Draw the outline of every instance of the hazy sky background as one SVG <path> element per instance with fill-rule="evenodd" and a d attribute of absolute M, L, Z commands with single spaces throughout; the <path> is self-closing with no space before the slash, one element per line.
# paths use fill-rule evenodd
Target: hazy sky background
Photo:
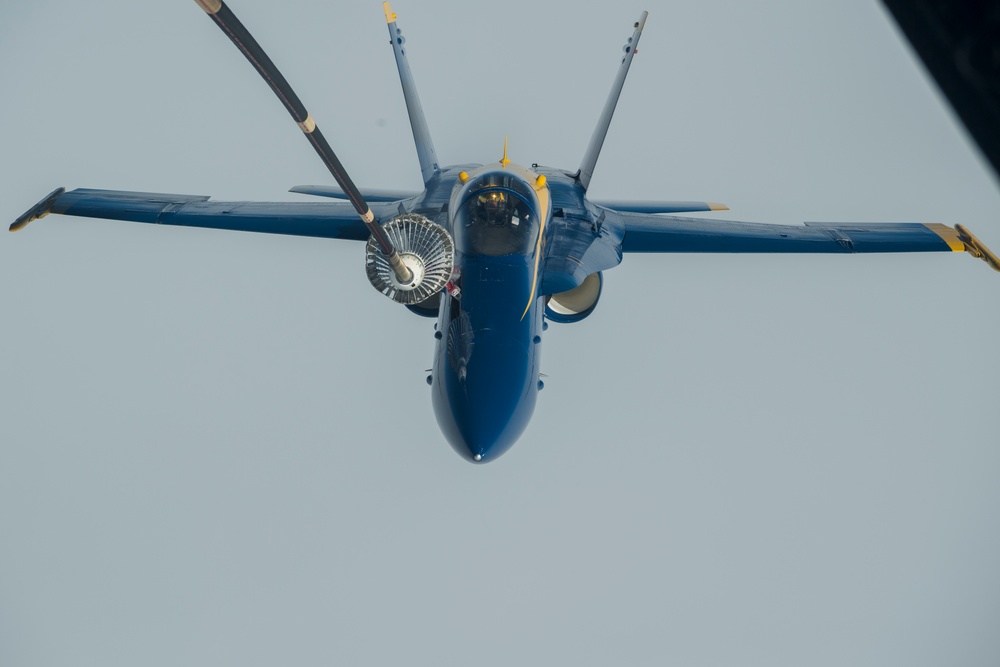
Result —
<path fill-rule="evenodd" d="M 433 351 L 432 325 L 378 295 L 365 281 L 362 244 L 51 217 L 0 239 L 0 665 L 367 664 L 995 665 L 1000 663 L 1000 345 L 1000 276 L 965 255 L 835 256 L 630 256 L 606 277 L 596 314 L 578 325 L 552 325 L 541 348 L 546 382 L 532 423 L 519 443 L 499 461 L 476 468 L 455 455 L 438 431 L 424 379 Z M 650 17 L 594 178 L 592 197 L 703 199 L 729 204 L 728 218 L 757 221 L 933 221 L 965 224 L 1000 251 L 1000 195 L 994 178 L 879 4 L 860 0 L 602 3 L 509 1 L 493 4 L 400 0 L 395 5 L 441 163 L 497 160 L 507 133 L 513 161 L 577 168 L 634 22 L 645 8 Z M 271 91 L 194 2 L 39 1 L 0 8 L 0 218 L 7 224 L 57 185 L 212 195 L 216 199 L 303 200 L 288 187 L 332 180 Z M 380 2 L 234 2 L 232 6 L 289 79 L 359 185 L 418 189 L 419 173 Z"/>

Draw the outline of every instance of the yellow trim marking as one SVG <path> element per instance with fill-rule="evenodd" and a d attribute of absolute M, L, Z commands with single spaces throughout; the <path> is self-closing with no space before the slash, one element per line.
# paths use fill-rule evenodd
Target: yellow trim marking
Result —
<path fill-rule="evenodd" d="M 959 232 L 955 229 L 946 225 L 938 223 L 922 223 L 929 229 L 939 236 L 950 247 L 953 252 L 962 252 L 966 250 L 966 245 L 961 238 Z"/>
<path fill-rule="evenodd" d="M 549 217 L 551 203 L 548 189 L 544 180 L 544 175 L 539 175 L 535 182 L 536 186 L 535 190 L 539 201 L 542 218 L 542 222 L 539 231 L 538 239 L 536 243 L 535 256 L 532 281 L 532 287 L 526 307 L 520 319 L 523 320 L 529 311 L 531 306 L 534 301 L 538 286 L 538 277 L 539 267 L 547 221 Z"/>
<path fill-rule="evenodd" d="M 221 0 L 195 0 L 198 5 L 209 15 L 213 15 L 221 9 L 222 5 Z"/>
<path fill-rule="evenodd" d="M 708 206 L 711 211 L 725 211 L 730 210 L 729 207 L 724 204 L 707 202 Z"/>
<path fill-rule="evenodd" d="M 974 257 L 981 259 L 996 271 L 1000 272 L 1000 258 L 988 248 L 963 225 L 959 224 L 955 228 L 961 241 L 965 244 L 965 248 L 968 253 Z"/>
<path fill-rule="evenodd" d="M 316 128 L 316 124 L 312 118 L 310 113 L 308 114 L 306 119 L 303 122 L 297 123 L 300 128 L 304 133 L 309 134 L 313 132 Z"/>
<path fill-rule="evenodd" d="M 388 24 L 395 22 L 397 18 L 396 14 L 392 12 L 391 6 L 389 2 L 383 2 L 383 8 L 385 13 L 386 19 Z"/>
<path fill-rule="evenodd" d="M 42 219 L 49 214 L 49 210 L 34 217 L 29 217 L 19 222 L 12 223 L 9 227 L 9 232 L 15 232 L 20 230 L 27 226 L 31 222 Z"/>

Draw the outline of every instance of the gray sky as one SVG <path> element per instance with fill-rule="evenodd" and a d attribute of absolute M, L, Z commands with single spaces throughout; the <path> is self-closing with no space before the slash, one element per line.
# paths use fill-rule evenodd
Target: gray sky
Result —
<path fill-rule="evenodd" d="M 0 313 L 0 665 L 375 664 L 996 665 L 1000 659 L 1000 459 L 997 386 L 1000 277 L 967 256 L 632 256 L 608 274 L 596 314 L 578 325 L 552 325 L 542 345 L 546 382 L 531 427 L 508 455 L 485 467 L 470 466 L 452 452 L 437 429 L 424 376 L 433 350 L 432 325 L 382 298 L 366 283 L 360 244 L 147 226 L 52 216 L 0 241 Z M 1000 251 L 1000 196 L 992 176 L 877 2 L 776 0 L 651 3 L 504 2 L 498 5 L 400 0 L 396 5 L 439 156 L 444 163 L 496 160 L 508 133 L 512 160 L 577 168 L 633 22 L 644 8 L 651 14 L 592 185 L 593 197 L 704 199 L 728 203 L 733 219 L 761 221 L 933 221 L 965 224 Z M 0 217 L 6 224 L 56 186 L 209 194 L 218 199 L 301 199 L 286 188 L 331 180 L 273 94 L 194 2 L 6 2 L 0 10 Z M 285 73 L 360 185 L 416 189 L 420 177 L 379 2 L 234 2 L 233 7 Z"/>

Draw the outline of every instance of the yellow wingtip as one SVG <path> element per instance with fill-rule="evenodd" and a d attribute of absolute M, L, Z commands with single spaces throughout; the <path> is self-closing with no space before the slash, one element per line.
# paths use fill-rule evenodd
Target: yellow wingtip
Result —
<path fill-rule="evenodd" d="M 383 3 L 383 7 L 387 23 L 391 24 L 397 20 L 397 16 L 392 10 L 390 2 L 387 1 Z"/>
<path fill-rule="evenodd" d="M 24 229 L 27 225 L 36 220 L 39 220 L 45 217 L 50 213 L 47 209 L 39 213 L 33 213 L 24 215 L 9 226 L 9 232 L 16 232 Z"/>
<path fill-rule="evenodd" d="M 974 235 L 965 227 L 958 223 L 955 227 L 959 238 L 964 244 L 966 251 L 974 257 L 981 259 L 996 271 L 1000 272 L 1000 258 L 988 248 Z"/>
<path fill-rule="evenodd" d="M 950 248 L 954 252 L 964 252 L 967 248 L 959 233 L 956 229 L 946 225 L 938 223 L 924 223 L 925 226 L 939 236 Z"/>
<path fill-rule="evenodd" d="M 65 191 L 65 187 L 59 187 L 54 190 L 23 214 L 9 226 L 9 232 L 15 232 L 21 230 L 34 220 L 43 218 L 50 213 L 53 206 L 57 200 Z"/>
<path fill-rule="evenodd" d="M 708 204 L 710 211 L 726 211 L 730 210 L 729 207 L 724 204 L 717 203 L 713 203 L 709 202 Z"/>

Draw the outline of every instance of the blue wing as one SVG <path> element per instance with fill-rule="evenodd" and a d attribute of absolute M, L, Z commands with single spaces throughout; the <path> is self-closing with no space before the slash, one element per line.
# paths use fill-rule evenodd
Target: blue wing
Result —
<path fill-rule="evenodd" d="M 546 259 L 542 288 L 542 294 L 554 294 L 577 287 L 590 274 L 612 268 L 622 261 L 622 253 L 820 253 L 967 252 L 1000 272 L 1000 259 L 961 224 L 955 228 L 935 223 L 809 223 L 803 225 L 780 225 L 659 215 L 599 209 L 588 217 L 571 217 L 553 218 L 546 250 Z"/>
<path fill-rule="evenodd" d="M 621 248 L 623 252 L 771 253 L 840 253 L 965 251 L 966 247 L 956 229 L 940 224 L 906 223 L 807 223 L 803 226 L 779 225 L 632 213 L 619 213 L 624 226 Z"/>
<path fill-rule="evenodd" d="M 157 224 L 354 240 L 367 240 L 370 234 L 350 203 L 340 202 L 213 202 L 206 196 L 82 189 L 66 192 L 59 188 L 23 215 L 10 228 L 15 231 L 32 221 L 49 213 Z M 373 214 L 380 218 L 395 214 L 396 206 L 392 204 L 372 205 Z"/>

